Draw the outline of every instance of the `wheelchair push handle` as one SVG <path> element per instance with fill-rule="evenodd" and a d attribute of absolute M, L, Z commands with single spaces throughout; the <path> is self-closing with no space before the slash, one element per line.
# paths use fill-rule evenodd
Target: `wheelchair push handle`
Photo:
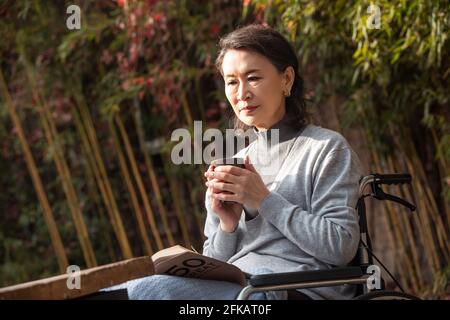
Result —
<path fill-rule="evenodd" d="M 407 207 L 410 211 L 414 211 L 416 210 L 416 206 L 401 198 L 391 195 L 392 194 L 387 194 L 383 192 L 384 195 L 381 197 L 377 196 L 373 196 L 376 198 L 382 200 L 389 200 L 400 204 Z"/>
<path fill-rule="evenodd" d="M 400 204 L 406 207 L 411 211 L 415 211 L 416 207 L 415 205 L 403 199 L 393 195 L 385 193 L 381 188 L 380 185 L 385 184 L 391 185 L 392 184 L 406 184 L 404 183 L 410 184 L 412 179 L 410 174 L 404 173 L 402 174 L 372 174 L 373 177 L 372 186 L 373 197 L 379 200 L 387 200 L 395 202 Z"/>
<path fill-rule="evenodd" d="M 412 179 L 410 174 L 406 173 L 401 173 L 403 174 L 371 174 L 374 178 L 374 182 L 378 183 L 379 184 L 389 184 L 387 185 L 396 184 L 410 184 Z"/>

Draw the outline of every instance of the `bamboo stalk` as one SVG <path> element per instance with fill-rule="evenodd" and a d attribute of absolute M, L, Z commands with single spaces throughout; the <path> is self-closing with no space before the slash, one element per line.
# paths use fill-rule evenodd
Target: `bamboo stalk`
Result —
<path fill-rule="evenodd" d="M 79 201 L 76 195 L 69 170 L 59 143 L 58 142 L 58 134 L 47 104 L 43 97 L 37 92 L 37 85 L 30 66 L 27 61 L 25 64 L 27 74 L 33 95 L 38 106 L 38 110 L 44 130 L 44 133 L 49 144 L 55 151 L 53 157 L 58 173 L 60 177 L 75 227 L 78 238 L 80 242 L 83 254 L 88 268 L 95 267 L 97 264 L 95 256 L 79 204 Z"/>
<path fill-rule="evenodd" d="M 203 103 L 202 96 L 200 92 L 200 82 L 202 74 L 202 72 L 198 72 L 200 73 L 196 74 L 195 81 L 195 93 L 196 93 L 198 109 L 199 109 L 201 117 L 203 123 L 206 123 L 206 117 Z"/>
<path fill-rule="evenodd" d="M 445 232 L 445 228 L 444 228 L 441 216 L 439 215 L 437 205 L 431 191 L 430 187 L 426 183 L 421 186 L 425 195 L 425 199 L 427 199 L 428 205 L 427 207 L 430 208 L 430 216 L 434 227 L 436 231 L 437 238 L 439 246 L 441 249 L 444 262 L 444 265 L 448 264 L 450 259 L 449 255 L 450 251 L 450 245 L 447 234 Z"/>
<path fill-rule="evenodd" d="M 82 96 L 80 96 L 79 103 L 80 113 L 83 119 L 89 141 L 92 148 L 93 154 L 102 179 L 104 183 L 105 191 L 109 200 L 107 202 L 111 205 L 112 213 L 112 220 L 116 227 L 116 235 L 123 255 L 125 259 L 133 258 L 133 256 L 125 230 L 122 222 L 113 191 L 112 190 L 109 180 L 100 151 L 100 149 L 92 120 Z"/>
<path fill-rule="evenodd" d="M 398 210 L 404 212 L 399 212 L 400 216 L 400 220 L 406 232 L 406 237 L 412 257 L 413 264 L 412 264 L 418 283 L 418 288 L 420 289 L 424 288 L 423 277 L 422 275 L 415 243 L 411 226 L 409 221 L 406 216 L 405 210 Z M 397 168 L 394 164 L 392 157 L 388 157 L 388 164 L 391 172 L 398 172 Z M 402 190 L 403 188 L 399 187 L 398 189 Z"/>
<path fill-rule="evenodd" d="M 203 232 L 204 228 L 204 222 L 199 213 L 200 211 L 196 200 L 196 194 L 193 189 L 191 181 L 187 181 L 187 186 L 190 197 L 191 203 L 191 205 L 194 210 L 193 209 L 194 218 L 198 227 L 202 243 L 206 239 Z"/>
<path fill-rule="evenodd" d="M 191 243 L 189 237 L 189 233 L 187 227 L 186 221 L 183 213 L 182 206 L 180 202 L 181 197 L 178 191 L 177 182 L 173 178 L 168 163 L 170 163 L 167 155 L 163 153 L 162 155 L 163 159 L 163 164 L 165 173 L 168 180 L 169 185 L 176 215 L 178 219 L 184 243 L 185 243 L 186 247 L 190 247 Z"/>
<path fill-rule="evenodd" d="M 431 190 L 428 184 L 425 184 L 424 186 L 426 197 L 427 195 L 428 202 L 432 209 L 430 215 L 436 229 L 439 246 L 441 249 L 444 262 L 444 266 L 450 263 L 450 242 L 448 237 L 448 233 L 445 232 L 445 227 L 444 227 L 441 215 L 439 213 L 436 202 L 431 192 Z"/>
<path fill-rule="evenodd" d="M 76 126 L 82 142 L 82 145 L 86 151 L 85 153 L 88 161 L 88 166 L 95 177 L 95 181 L 98 187 L 109 216 L 111 224 L 115 233 L 118 239 L 120 235 L 115 217 L 114 210 L 111 204 L 111 201 L 105 185 L 106 183 L 101 174 L 93 155 L 94 152 L 88 140 L 87 133 L 81 120 L 76 108 L 72 108 L 72 113 L 74 116 Z"/>
<path fill-rule="evenodd" d="M 73 218 L 76 222 L 75 227 L 83 240 L 81 243 L 87 264 L 88 268 L 97 266 L 97 262 L 96 259 L 84 220 L 82 211 L 80 207 L 80 202 L 76 194 L 72 181 L 71 175 L 61 147 L 58 141 L 58 136 L 54 122 L 51 117 L 49 109 L 45 101 L 43 101 L 44 108 L 44 112 L 50 125 L 49 137 L 53 137 L 54 141 L 52 145 L 56 146 L 57 154 L 58 156 L 54 159 L 60 163 L 60 170 L 63 184 L 71 209 Z M 44 117 L 43 121 L 45 121 Z M 55 159 L 59 158 L 59 160 Z"/>
<path fill-rule="evenodd" d="M 439 170 L 441 173 L 441 177 L 448 177 L 450 174 L 450 166 L 447 161 L 445 157 L 440 150 L 438 150 L 439 154 L 438 160 Z M 448 200 L 444 197 L 443 201 L 445 213 L 445 215 L 447 222 L 447 234 L 450 234 L 450 209 Z M 431 132 L 433 139 L 434 142 L 437 147 L 439 143 L 435 129 L 436 128 L 431 128 Z M 446 182 L 441 181 L 441 185 L 442 184 Z M 445 187 L 443 187 L 443 190 L 445 190 Z"/>
<path fill-rule="evenodd" d="M 380 210 L 382 213 L 381 217 L 383 217 L 383 219 L 387 228 L 388 232 L 388 238 L 391 244 L 395 249 L 394 253 L 396 256 L 398 249 L 394 244 L 398 243 L 397 236 L 394 229 L 393 223 L 384 204 L 385 203 L 379 203 Z M 409 283 L 407 283 L 407 279 L 408 279 L 407 275 L 405 273 L 405 269 L 400 266 L 402 265 L 398 263 L 397 260 L 394 260 L 394 269 L 397 273 L 399 275 L 399 279 L 403 287 L 408 288 L 410 287 Z"/>
<path fill-rule="evenodd" d="M 423 199 L 424 199 L 423 192 L 421 186 L 422 182 L 421 179 L 417 179 L 417 183 L 415 183 L 414 188 L 416 194 L 418 195 L 418 199 L 422 199 L 417 202 L 418 208 L 418 214 L 420 218 L 427 241 L 426 242 L 430 256 L 431 254 L 432 268 L 433 272 L 437 272 L 440 269 L 439 264 L 439 259 L 437 255 L 437 249 L 435 245 L 435 241 L 433 237 L 433 231 L 429 219 L 427 212 L 428 209 L 426 204 Z M 414 170 L 412 166 L 410 166 L 410 170 Z"/>
<path fill-rule="evenodd" d="M 408 199 L 412 199 L 413 203 L 415 203 L 417 208 L 415 212 L 412 215 L 413 225 L 417 228 L 417 232 L 419 236 L 420 241 L 419 241 L 423 248 L 422 252 L 426 257 L 425 262 L 427 263 L 430 270 L 433 270 L 434 266 L 434 256 L 433 258 L 434 250 L 430 244 L 427 231 L 423 221 L 422 220 L 421 216 L 423 200 L 416 198 L 415 194 L 413 191 L 415 188 L 415 184 L 420 183 L 415 177 L 412 182 L 412 186 L 409 188 L 401 188 L 401 196 Z M 406 166 L 406 172 L 413 172 L 410 168 L 407 157 L 401 157 L 405 159 L 404 160 L 404 166 Z"/>
<path fill-rule="evenodd" d="M 183 109 L 188 126 L 194 125 L 193 124 L 193 118 L 187 101 L 186 94 L 183 92 L 181 96 L 181 101 Z"/>
<path fill-rule="evenodd" d="M 52 210 L 50 206 L 37 168 L 20 121 L 20 119 L 16 112 L 16 108 L 9 94 L 3 75 L 3 73 L 0 69 L 0 91 L 10 114 L 14 127 L 16 128 L 20 144 L 25 157 L 25 161 L 41 206 L 43 211 L 44 220 L 49 231 L 50 237 L 54 252 L 55 252 L 59 267 L 61 273 L 65 273 L 68 265 L 68 261 L 60 235 L 58 230 L 56 224 Z"/>
<path fill-rule="evenodd" d="M 203 241 L 206 239 L 203 232 L 204 218 L 199 215 L 200 210 L 196 210 L 198 209 L 197 203 L 195 198 L 193 198 L 192 185 L 190 181 L 188 181 L 188 189 L 191 196 L 191 202 L 195 207 L 194 218 L 199 229 L 199 233 Z M 182 95 L 182 102 L 183 108 L 185 115 L 186 121 L 189 127 L 194 125 L 192 115 L 188 103 L 187 98 L 185 92 Z M 206 166 L 203 163 L 196 167 L 200 170 L 199 180 L 199 184 L 203 186 L 204 181 L 202 180 L 203 175 L 207 170 Z M 193 142 L 194 146 L 194 151 L 195 149 L 196 142 L 195 138 Z M 200 106 L 202 110 L 203 110 L 203 106 Z M 201 150 L 203 146 L 199 146 Z"/>
<path fill-rule="evenodd" d="M 163 228 L 170 246 L 176 245 L 168 221 L 168 214 L 163 202 L 162 196 L 161 195 L 159 183 L 156 177 L 156 174 L 151 158 L 146 150 L 145 145 L 144 133 L 140 124 L 139 117 L 139 110 L 134 112 L 133 118 L 134 120 L 140 147 L 141 151 L 144 156 L 144 160 L 147 171 L 149 175 L 152 188 L 154 192 L 160 215 L 161 219 L 163 223 Z"/>
<path fill-rule="evenodd" d="M 164 246 L 160 236 L 159 231 L 156 224 L 154 214 L 152 209 L 142 181 L 141 175 L 140 175 L 129 139 L 122 122 L 117 113 L 114 117 L 114 119 L 117 125 L 123 141 L 125 146 L 125 147 L 134 177 L 139 189 L 141 197 L 143 201 L 147 216 L 152 232 L 154 238 L 155 238 L 158 249 L 161 250 L 165 247 Z"/>
<path fill-rule="evenodd" d="M 427 182 L 425 173 L 423 167 L 420 163 L 417 163 L 418 156 L 415 148 L 410 142 L 408 145 L 410 151 L 413 156 L 413 160 L 412 161 L 416 160 L 414 166 L 416 174 L 420 176 L 423 183 L 417 185 L 417 188 L 426 202 L 425 208 L 427 213 L 426 218 L 431 219 L 433 223 L 429 222 L 428 223 L 430 226 L 430 234 L 436 235 L 438 244 L 441 249 L 442 255 L 444 259 L 443 263 L 445 265 L 449 262 L 450 258 L 449 254 L 450 250 L 450 245 L 448 237 L 442 222 L 442 217 L 438 214 L 438 210 L 436 202 L 432 194 Z M 435 232 L 432 231 L 435 229 Z"/>
<path fill-rule="evenodd" d="M 398 219 L 396 219 L 395 212 L 389 202 L 383 202 L 387 215 L 391 222 L 393 234 L 396 241 L 397 242 L 393 243 L 394 247 L 400 246 L 400 251 L 402 255 L 404 261 L 406 265 L 406 270 L 407 274 L 403 274 L 402 278 L 404 283 L 405 281 L 410 280 L 412 285 L 415 290 L 417 290 L 416 284 L 409 259 L 406 253 L 406 249 L 402 238 L 402 234 L 398 227 Z M 380 159 L 377 153 L 373 151 L 372 154 L 373 159 L 378 172 L 383 172 Z M 399 265 L 398 270 L 404 271 Z"/>
<path fill-rule="evenodd" d="M 450 242 L 446 231 L 443 222 L 443 217 L 439 214 L 439 210 L 436 203 L 435 199 L 428 184 L 426 179 L 426 175 L 423 166 L 419 163 L 417 163 L 418 155 L 416 148 L 413 143 L 409 140 L 408 146 L 411 152 L 416 163 L 416 167 L 420 173 L 421 176 L 424 182 L 421 186 L 424 190 L 426 197 L 425 199 L 428 201 L 428 205 L 430 216 L 433 221 L 436 231 L 439 245 L 442 251 L 444 258 L 444 264 L 447 265 L 450 261 Z"/>
<path fill-rule="evenodd" d="M 114 252 L 109 226 L 107 221 L 102 203 L 96 188 L 97 184 L 96 178 L 94 176 L 93 169 L 90 162 L 86 161 L 83 165 L 86 179 L 87 190 L 88 189 L 89 198 L 92 199 L 95 207 L 94 211 L 99 213 L 99 217 L 100 223 L 102 229 L 101 234 L 105 236 L 106 240 L 106 247 L 111 261 L 116 261 L 117 258 Z M 84 158 L 87 159 L 87 151 L 84 144 L 81 145 L 83 152 Z"/>
<path fill-rule="evenodd" d="M 383 203 L 379 202 L 372 202 L 371 205 L 372 205 L 371 210 L 368 211 L 367 219 L 369 219 L 370 223 L 368 227 L 373 230 L 369 230 L 370 234 L 374 234 L 373 229 L 376 224 L 380 225 L 384 225 L 387 231 L 386 233 L 388 238 L 387 243 L 394 244 L 397 242 L 394 232 L 392 223 Z M 400 277 L 400 281 L 404 287 L 409 287 L 409 284 L 405 283 L 404 279 L 406 279 L 404 273 L 404 269 L 399 267 L 399 264 L 394 261 L 393 266 L 393 271 L 397 273 Z M 376 151 L 372 148 L 368 142 L 367 137 L 363 132 L 362 134 L 362 138 L 366 145 L 367 145 L 370 152 L 370 156 L 375 166 L 375 171 L 379 172 L 380 164 L 375 163 L 375 158 L 372 154 Z M 369 213 L 375 212 L 375 208 L 380 210 L 380 214 L 375 215 Z M 377 223 L 376 218 L 377 220 L 379 216 L 381 223 Z M 394 256 L 397 254 L 394 252 Z M 397 250 L 395 246 L 393 247 Z M 375 240 L 376 243 L 376 237 Z"/>
<path fill-rule="evenodd" d="M 417 213 L 416 215 L 418 218 L 420 225 L 422 225 L 422 232 L 427 240 L 424 243 L 427 249 L 426 252 L 430 253 L 431 259 L 431 267 L 434 273 L 439 269 L 439 264 L 433 238 L 431 229 L 429 221 L 427 218 L 426 209 L 427 211 L 426 205 L 423 204 L 423 201 L 416 201 L 417 209 L 416 208 Z M 414 188 L 415 192 L 419 195 L 419 199 L 423 199 L 423 196 L 421 192 L 421 182 L 418 176 L 413 181 Z M 406 158 L 406 162 L 409 172 L 414 172 L 413 166 L 408 158 Z"/>
<path fill-rule="evenodd" d="M 142 217 L 137 197 L 136 192 L 132 183 L 129 171 L 128 170 L 123 152 L 120 146 L 119 140 L 116 133 L 112 123 L 110 121 L 109 127 L 113 141 L 117 154 L 119 161 L 120 168 L 128 190 L 136 218 L 140 235 L 144 244 L 145 250 L 148 256 L 153 254 L 153 250 L 151 246 L 149 238 L 148 238 L 143 218 Z"/>
<path fill-rule="evenodd" d="M 442 150 L 438 149 L 437 151 L 438 155 L 438 160 L 440 164 L 442 167 L 447 169 L 447 172 L 444 172 L 445 175 L 447 175 L 450 168 L 450 166 L 447 161 L 446 157 L 442 154 Z M 436 132 L 436 129 L 432 127 L 430 130 L 433 140 L 434 144 L 438 147 L 439 143 Z"/>
<path fill-rule="evenodd" d="M 436 231 L 438 243 L 441 250 L 441 254 L 442 260 L 444 266 L 450 263 L 450 247 L 448 235 L 445 231 L 445 228 L 443 224 L 442 217 L 438 214 L 437 207 L 436 210 L 431 209 L 430 214 L 432 222 L 433 220 L 433 225 Z M 432 195 L 431 196 L 431 191 L 428 185 L 424 185 L 424 191 L 427 196 L 428 202 L 427 207 L 432 207 L 433 209 L 433 204 L 436 205 L 436 203 Z"/>
<path fill-rule="evenodd" d="M 433 259 L 433 263 L 435 272 L 440 269 L 440 260 L 438 256 L 438 248 L 435 244 L 434 236 L 436 236 L 439 247 L 445 246 L 444 236 L 442 232 L 443 227 L 441 223 L 439 215 L 435 219 L 435 212 L 437 212 L 437 208 L 433 197 L 430 192 L 427 195 L 426 191 L 429 190 L 425 173 L 422 165 L 418 160 L 418 155 L 415 147 L 409 139 L 402 139 L 406 140 L 400 144 L 397 136 L 404 136 L 409 133 L 409 129 L 403 128 L 400 133 L 401 134 L 394 135 L 397 145 L 401 145 L 402 147 L 409 156 L 406 157 L 406 162 L 410 171 L 411 172 L 415 172 L 417 183 L 415 183 L 415 189 L 419 193 L 420 199 L 419 203 L 422 207 L 424 212 L 423 219 L 424 219 L 426 235 L 428 239 L 427 243 L 430 243 L 430 249 Z M 433 220 L 433 224 L 429 221 Z M 435 228 L 437 228 L 437 232 L 435 232 Z M 444 255 L 448 255 L 445 252 Z"/>
<path fill-rule="evenodd" d="M 181 95 L 181 101 L 187 124 L 188 127 L 194 128 L 193 118 L 191 114 L 185 91 Z M 206 123 L 206 118 L 202 100 L 201 101 L 201 96 L 199 93 L 199 82 L 201 78 L 202 73 L 201 72 L 196 76 L 195 83 L 195 90 L 198 101 L 198 105 L 203 123 Z M 202 227 L 203 223 L 200 219 L 200 216 L 195 212 L 193 217 L 200 231 L 201 240 L 205 240 Z M 203 174 L 207 169 L 205 165 L 202 163 L 196 167 L 199 169 L 200 184 L 203 185 L 203 179 L 202 181 Z M 188 188 L 191 198 L 191 202 L 195 203 L 195 207 L 198 208 L 197 203 L 192 197 L 193 195 L 192 191 L 192 186 L 190 182 L 188 182 Z M 194 138 L 193 142 L 194 148 L 198 147 L 202 150 L 202 146 L 197 146 L 196 144 L 197 142 Z M 180 213 L 181 209 L 176 208 L 177 215 L 183 217 Z M 184 224 L 185 222 L 180 221 L 180 225 L 183 225 L 183 228 L 185 228 Z M 174 191 L 178 193 L 176 185 Z M 176 205 L 179 206 L 179 204 Z"/>
<path fill-rule="evenodd" d="M 430 251 L 430 247 L 429 240 L 427 236 L 426 231 L 424 231 L 425 228 L 424 223 L 421 219 L 417 213 L 416 212 L 413 216 L 413 222 L 418 231 L 422 250 L 421 253 L 427 258 L 423 259 L 428 267 L 428 270 L 433 270 L 434 262 L 433 254 Z M 428 285 L 425 284 L 423 288 L 424 288 Z M 429 282 L 425 280 L 426 284 L 427 283 Z M 428 274 L 428 272 L 425 273 Z"/>
<path fill-rule="evenodd" d="M 71 183 L 64 169 L 59 151 L 56 151 L 53 157 L 59 176 L 60 176 L 63 187 L 75 227 L 81 246 L 82 250 L 86 263 L 89 268 L 96 266 L 95 257 L 93 261 L 91 253 L 92 249 L 90 243 L 86 239 L 87 234 L 81 224 L 79 217 L 80 213 L 75 203 L 73 203 L 77 200 L 74 199 L 73 192 L 70 187 Z M 40 110 L 41 116 L 41 122 L 43 125 L 45 135 L 49 146 L 56 150 L 58 148 L 51 134 L 49 126 L 46 122 L 47 120 L 43 118 L 44 116 Z"/>
<path fill-rule="evenodd" d="M 426 257 L 424 260 L 428 267 L 428 270 L 433 270 L 434 265 L 433 264 L 434 259 L 433 254 L 433 248 L 429 241 L 428 233 L 421 218 L 419 212 L 422 212 L 422 207 L 426 208 L 426 206 L 423 206 L 423 200 L 419 199 L 416 199 L 415 195 L 411 192 L 413 187 L 408 188 L 400 188 L 400 193 L 403 198 L 410 199 L 415 203 L 417 208 L 415 212 L 411 214 L 412 226 L 413 226 L 412 230 L 417 230 L 418 238 L 416 238 L 418 244 L 416 245 L 421 245 L 422 249 L 421 254 Z M 424 291 L 427 286 L 426 281 L 424 282 L 421 280 L 425 279 L 424 269 L 422 268 L 423 264 L 420 263 L 419 259 L 419 255 L 420 254 L 416 253 L 417 257 L 414 258 L 414 263 L 417 267 L 419 279 L 422 283 L 422 288 Z M 414 233 L 410 234 L 413 240 Z M 413 183 L 414 186 L 414 180 Z"/>
<path fill-rule="evenodd" d="M 405 268 L 403 268 L 403 263 L 400 263 L 406 258 L 402 254 L 402 250 L 398 248 L 396 244 L 402 241 L 399 236 L 395 229 L 394 223 L 389 212 L 387 207 L 385 203 L 381 203 L 380 206 L 388 226 L 389 233 L 391 234 L 391 244 L 395 249 L 395 258 L 399 253 L 399 257 L 404 258 L 400 261 L 394 259 L 395 268 L 400 276 L 400 281 L 403 287 L 409 291 L 412 286 L 409 281 L 409 277 Z"/>
<path fill-rule="evenodd" d="M 440 231 L 438 227 L 439 225 L 432 214 L 432 208 L 430 211 L 430 203 L 427 199 L 426 190 L 421 183 L 420 185 L 417 186 L 417 189 L 422 198 L 425 199 L 425 203 L 424 207 L 426 211 L 425 217 L 427 221 L 426 222 L 429 229 L 430 237 L 432 240 L 435 247 L 435 251 L 437 264 L 437 269 L 435 270 L 440 270 L 441 266 L 441 260 L 438 256 L 444 257 L 444 260 L 446 260 L 447 253 L 444 247 L 446 245 L 442 243 L 443 239 L 443 236 Z M 444 254 L 439 256 L 439 253 Z M 441 248 L 441 250 L 438 249 Z"/>
<path fill-rule="evenodd" d="M 419 235 L 423 249 L 422 253 L 427 256 L 425 260 L 431 271 L 434 267 L 434 259 L 433 255 L 432 248 L 430 248 L 429 240 L 425 228 L 424 222 L 423 222 L 419 213 L 421 210 L 418 204 L 420 202 L 409 189 L 406 193 L 408 198 L 413 199 L 417 207 L 416 211 L 413 215 L 413 221 Z"/>
<path fill-rule="evenodd" d="M 204 174 L 207 170 L 207 166 L 203 163 L 196 167 L 199 169 L 198 183 L 202 186 L 204 185 L 204 181 L 203 180 Z M 197 222 L 198 226 L 200 230 L 200 234 L 202 238 L 203 242 L 206 239 L 203 232 L 203 226 L 205 221 L 204 217 L 199 216 L 198 214 L 195 214 L 195 218 Z M 187 101 L 185 95 L 184 96 L 184 101 L 186 104 L 186 108 L 189 109 L 187 105 Z M 191 118 L 190 113 L 186 115 L 187 119 L 187 121 Z M 194 139 L 194 147 L 195 149 L 195 144 L 196 142 Z M 192 120 L 190 120 L 191 121 L 187 123 L 193 123 Z M 191 201 L 193 201 L 196 203 L 195 199 Z M 189 185 L 191 185 L 190 183 L 189 181 Z M 200 212 L 200 211 L 201 210 L 197 211 Z"/>

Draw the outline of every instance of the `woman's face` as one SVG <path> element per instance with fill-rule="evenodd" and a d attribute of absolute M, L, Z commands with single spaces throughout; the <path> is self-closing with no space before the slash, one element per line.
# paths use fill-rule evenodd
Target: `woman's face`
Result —
<path fill-rule="evenodd" d="M 223 59 L 222 68 L 225 85 L 225 93 L 233 109 L 239 120 L 249 126 L 253 126 L 260 130 L 268 129 L 274 124 L 283 118 L 285 111 L 285 99 L 284 92 L 290 92 L 293 83 L 294 75 L 294 71 L 292 67 L 288 67 L 284 73 L 279 73 L 275 67 L 267 58 L 260 54 L 244 50 L 228 50 L 225 54 Z"/>

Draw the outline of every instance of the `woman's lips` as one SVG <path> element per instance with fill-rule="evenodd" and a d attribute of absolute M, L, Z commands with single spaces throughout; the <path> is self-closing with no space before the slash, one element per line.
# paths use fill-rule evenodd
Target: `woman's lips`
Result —
<path fill-rule="evenodd" d="M 254 106 L 256 107 L 246 107 L 240 110 L 241 112 L 250 113 L 251 113 L 256 110 L 259 106 Z"/>

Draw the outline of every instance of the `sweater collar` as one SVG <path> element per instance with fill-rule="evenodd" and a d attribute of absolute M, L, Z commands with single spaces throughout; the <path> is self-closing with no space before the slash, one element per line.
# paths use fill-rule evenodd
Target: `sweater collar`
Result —
<path fill-rule="evenodd" d="M 255 127 L 251 127 L 256 136 L 258 141 L 270 143 L 273 139 L 276 143 L 276 136 L 278 133 L 278 142 L 280 143 L 290 139 L 296 135 L 300 131 L 295 128 L 288 123 L 288 118 L 285 112 L 284 117 L 273 125 L 267 130 L 260 131 Z"/>

